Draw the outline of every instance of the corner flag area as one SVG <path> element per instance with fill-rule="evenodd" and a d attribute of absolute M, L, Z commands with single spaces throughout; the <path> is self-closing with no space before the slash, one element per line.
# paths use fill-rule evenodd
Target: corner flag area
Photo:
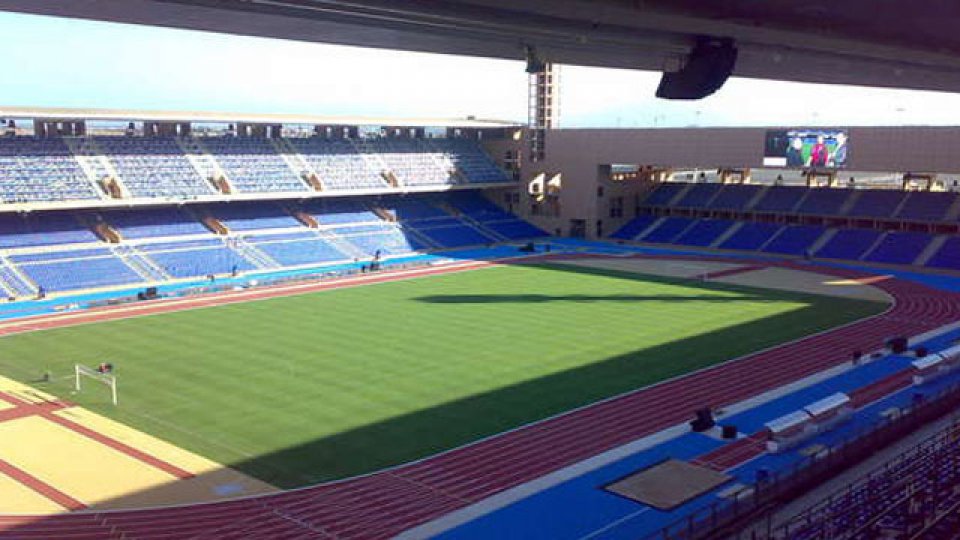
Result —
<path fill-rule="evenodd" d="M 201 502 L 276 491 L 274 487 L 136 430 L 17 382 L 0 376 L 0 439 L 8 442 L 0 446 L 0 514 L 50 514 L 89 508 L 103 509 Z M 57 449 L 53 453 L 42 449 Z"/>

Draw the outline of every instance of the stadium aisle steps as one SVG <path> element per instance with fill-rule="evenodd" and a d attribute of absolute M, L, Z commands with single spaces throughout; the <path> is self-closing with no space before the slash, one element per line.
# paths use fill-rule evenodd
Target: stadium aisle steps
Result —
<path fill-rule="evenodd" d="M 955 204 L 960 200 L 954 192 L 929 192 L 915 191 L 909 193 L 896 216 L 902 219 L 910 219 L 924 221 L 934 221 L 949 220 L 948 215 Z"/>
<path fill-rule="evenodd" d="M 766 195 L 771 186 L 763 185 L 757 187 L 759 188 L 756 192 L 744 205 L 742 209 L 746 211 L 750 211 L 754 210 L 759 201 L 763 199 Z"/>
<path fill-rule="evenodd" d="M 835 228 L 829 228 L 812 244 L 809 247 L 810 253 L 816 254 L 824 246 L 828 243 L 835 237 L 839 230 Z"/>
<path fill-rule="evenodd" d="M 944 221 L 954 222 L 960 219 L 960 196 L 957 196 L 947 211 L 944 217 Z"/>
<path fill-rule="evenodd" d="M 883 234 L 879 231 L 864 229 L 839 229 L 815 253 L 816 257 L 834 259 L 858 260 L 879 241 Z"/>
<path fill-rule="evenodd" d="M 760 250 L 765 252 L 799 256 L 807 254 L 814 244 L 825 232 L 824 227 L 814 226 L 793 225 L 785 227 Z"/>
<path fill-rule="evenodd" d="M 936 252 L 925 262 L 925 266 L 932 268 L 955 270 L 960 270 L 960 237 L 950 237 L 945 240 Z"/>
<path fill-rule="evenodd" d="M 852 190 L 842 205 L 837 211 L 837 215 L 844 216 L 852 215 L 856 216 L 861 214 L 850 214 L 857 207 L 858 203 L 863 197 L 864 192 L 855 190 Z"/>
<path fill-rule="evenodd" d="M 702 219 L 696 221 L 677 238 L 674 243 L 681 245 L 704 247 L 710 246 L 731 227 L 735 223 L 729 220 L 717 219 Z"/>
<path fill-rule="evenodd" d="M 913 263 L 919 256 L 932 239 L 930 235 L 923 233 L 894 231 L 887 233 L 874 249 L 865 256 L 862 260 L 873 262 L 908 265 Z"/>
<path fill-rule="evenodd" d="M 926 266 L 928 262 L 942 247 L 950 237 L 947 235 L 936 235 L 933 239 L 923 250 L 913 263 L 913 265 L 920 266 Z"/>
<path fill-rule="evenodd" d="M 641 241 L 652 243 L 670 243 L 682 234 L 685 230 L 693 225 L 697 221 L 690 218 L 678 217 L 668 217 L 658 222 L 657 226 L 640 238 Z"/>
<path fill-rule="evenodd" d="M 751 201 L 755 200 L 758 194 L 762 191 L 761 186 L 749 184 L 725 184 L 716 195 L 713 199 L 708 202 L 706 207 L 712 209 L 739 210 L 748 208 Z"/>
<path fill-rule="evenodd" d="M 610 236 L 613 238 L 627 240 L 632 240 L 636 238 L 650 226 L 659 220 L 656 216 L 645 214 L 636 217 L 629 221 Z"/>
<path fill-rule="evenodd" d="M 743 226 L 744 222 L 737 221 L 729 228 L 712 242 L 709 247 L 714 248 L 718 248 L 721 244 L 725 243 L 728 239 L 737 233 L 740 229 Z"/>
<path fill-rule="evenodd" d="M 746 222 L 729 238 L 718 247 L 724 249 L 754 251 L 760 248 L 768 242 L 780 229 L 779 225 L 767 223 L 762 223 Z"/>

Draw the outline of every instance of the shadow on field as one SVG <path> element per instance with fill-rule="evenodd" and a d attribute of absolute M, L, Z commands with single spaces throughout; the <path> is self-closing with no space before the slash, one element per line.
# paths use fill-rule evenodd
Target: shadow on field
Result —
<path fill-rule="evenodd" d="M 292 487 L 360 473 L 402 463 L 426 456 L 590 403 L 733 358 L 836 325 L 837 319 L 825 315 L 823 308 L 807 306 L 769 318 L 735 326 L 612 357 L 587 365 L 499 388 L 347 431 L 275 453 L 231 464 L 234 468 L 282 487 Z M 717 406 L 705 395 L 703 405 Z"/>
<path fill-rule="evenodd" d="M 226 464 L 233 468 L 282 488 L 292 488 L 368 472 L 421 458 L 619 394 L 847 322 L 854 316 L 862 317 L 882 310 L 881 304 L 843 300 L 832 301 L 822 298 L 817 306 L 808 305 L 771 317 L 698 335 L 608 358 L 587 365 L 499 388 L 308 442 L 276 452 Z M 423 297 L 422 301 L 449 302 L 538 302 L 560 300 L 587 301 L 735 301 L 760 299 L 756 289 L 716 283 L 699 283 L 703 288 L 747 293 L 748 297 L 614 295 L 610 296 L 472 295 Z M 537 265 L 551 269 L 693 285 L 695 281 L 653 277 L 615 271 L 547 265 Z M 131 504 L 171 490 L 171 485 L 130 495 Z M 776 298 L 811 299 L 809 295 L 776 292 Z M 696 406 L 719 406 L 724 404 L 712 402 L 710 395 L 703 395 Z M 125 505 L 123 497 L 99 506 L 114 508 Z M 360 503 L 355 512 L 371 511 Z M 43 527 L 42 523 L 33 523 L 30 528 Z M 557 468 L 570 464 L 558 462 Z M 319 522 L 308 525 L 324 526 Z"/>
<path fill-rule="evenodd" d="M 509 295 L 490 295 L 477 294 L 473 295 L 436 295 L 419 297 L 415 300 L 427 303 L 448 304 L 520 303 L 539 303 L 559 301 L 580 302 L 637 302 L 648 301 L 671 302 L 687 302 L 691 301 L 725 303 L 746 301 L 766 303 L 774 301 L 766 297 L 750 296 L 725 297 L 705 295 L 614 295 L 595 296 L 587 295 L 551 295 L 531 294 Z"/>

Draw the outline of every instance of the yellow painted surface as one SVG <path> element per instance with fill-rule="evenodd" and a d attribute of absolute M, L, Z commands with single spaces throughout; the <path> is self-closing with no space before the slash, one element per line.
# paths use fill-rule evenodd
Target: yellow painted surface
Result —
<path fill-rule="evenodd" d="M 15 406 L 4 401 L 0 401 L 0 411 L 6 410 L 9 409 L 16 407 Z"/>
<path fill-rule="evenodd" d="M 216 500 L 279 491 L 276 487 L 244 474 L 145 433 L 80 407 L 73 407 L 53 413 L 126 444 L 195 475 L 195 478 L 180 480 L 175 483 L 109 503 L 106 507 L 133 506 L 145 504 L 170 504 Z"/>
<path fill-rule="evenodd" d="M 40 417 L 28 417 L 0 423 L 0 458 L 82 502 L 91 505 L 124 497 L 130 494 L 157 487 L 174 481 L 175 477 L 91 439 Z"/>
<path fill-rule="evenodd" d="M 15 480 L 0 473 L 0 514 L 54 514 L 63 512 L 64 508 Z"/>
<path fill-rule="evenodd" d="M 33 388 L 24 384 L 2 376 L 0 376 L 0 391 L 22 400 L 32 403 L 40 403 L 46 401 L 55 401 L 57 398 L 51 395 Z"/>

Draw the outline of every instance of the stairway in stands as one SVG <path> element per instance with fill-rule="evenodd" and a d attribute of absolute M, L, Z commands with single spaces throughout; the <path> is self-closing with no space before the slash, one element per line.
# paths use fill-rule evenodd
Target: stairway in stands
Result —
<path fill-rule="evenodd" d="M 319 237 L 339 251 L 343 253 L 348 257 L 354 259 L 368 259 L 369 255 L 355 246 L 347 240 L 332 232 L 324 228 L 320 228 L 315 231 Z"/>
<path fill-rule="evenodd" d="M 14 296 L 31 296 L 37 294 L 39 288 L 32 280 L 23 273 L 4 255 L 0 253 L 0 280 L 2 280 L 5 289 L 10 292 L 14 293 Z"/>
<path fill-rule="evenodd" d="M 121 198 L 130 198 L 131 194 L 121 179 L 119 174 L 97 143 L 92 137 L 64 137 L 63 140 L 72 153 L 89 180 L 96 188 L 98 192 L 106 191 L 100 182 L 109 178 L 115 182 L 120 192 Z"/>
<path fill-rule="evenodd" d="M 249 261 L 260 269 L 276 269 L 282 267 L 279 263 L 261 250 L 251 243 L 246 241 L 243 237 L 238 236 L 231 238 L 228 242 L 237 253 L 245 259 Z"/>
<path fill-rule="evenodd" d="M 201 177 L 214 183 L 221 180 L 227 186 L 230 192 L 235 192 L 229 177 L 209 151 L 203 145 L 200 139 L 190 136 L 186 137 L 175 137 L 175 141 L 193 167 Z"/>
<path fill-rule="evenodd" d="M 486 227 L 478 221 L 454 207 L 448 203 L 443 201 L 438 201 L 435 205 L 451 215 L 455 217 L 481 234 L 490 238 L 492 242 L 503 242 L 511 240 L 503 235 Z"/>
<path fill-rule="evenodd" d="M 139 251 L 136 247 L 128 244 L 118 244 L 111 247 L 111 250 L 128 266 L 140 275 L 145 281 L 154 282 L 165 281 L 172 278 L 145 255 Z"/>
<path fill-rule="evenodd" d="M 397 184 L 395 187 L 402 187 L 402 184 L 398 178 L 390 172 L 390 169 L 386 163 L 380 156 L 376 149 L 368 141 L 361 139 L 347 139 L 350 143 L 362 157 L 368 169 L 379 175 L 384 176 L 384 180 L 389 182 L 386 177 L 389 174 Z"/>
<path fill-rule="evenodd" d="M 322 180 L 313 167 L 293 146 L 286 138 L 270 138 L 269 141 L 276 152 L 303 183 L 310 189 L 321 191 L 323 187 Z M 311 186 L 307 178 L 311 177 L 317 178 L 318 186 Z"/>

